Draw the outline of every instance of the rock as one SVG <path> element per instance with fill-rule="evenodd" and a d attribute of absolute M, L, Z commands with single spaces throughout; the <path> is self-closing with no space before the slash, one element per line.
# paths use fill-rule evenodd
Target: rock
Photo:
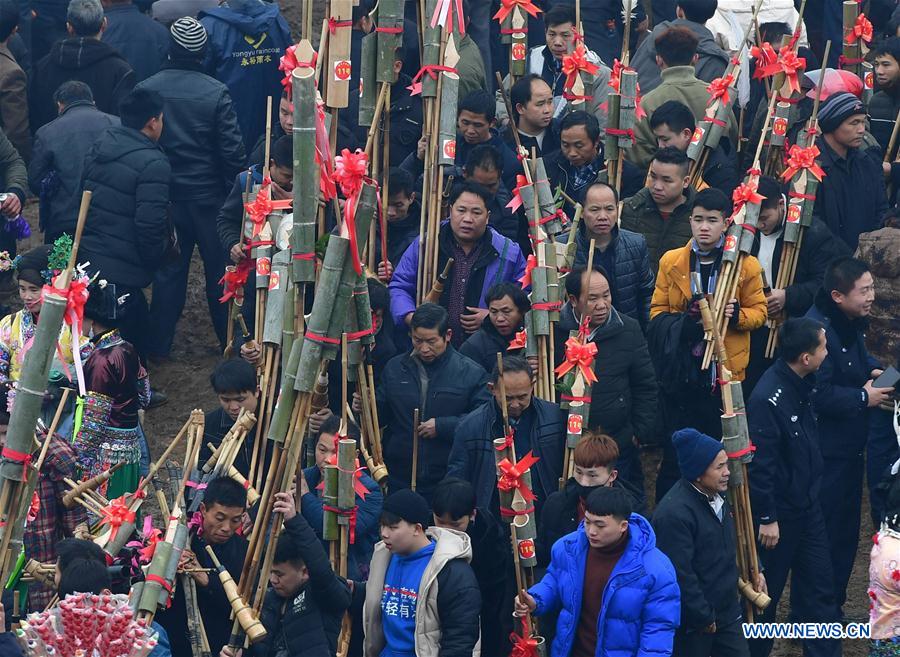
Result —
<path fill-rule="evenodd" d="M 867 335 L 867 347 L 872 354 L 885 365 L 897 365 L 900 360 L 900 228 L 884 228 L 877 231 L 860 235 L 859 244 L 856 256 L 868 264 L 875 279 L 875 298 L 870 317 L 870 328 Z"/>

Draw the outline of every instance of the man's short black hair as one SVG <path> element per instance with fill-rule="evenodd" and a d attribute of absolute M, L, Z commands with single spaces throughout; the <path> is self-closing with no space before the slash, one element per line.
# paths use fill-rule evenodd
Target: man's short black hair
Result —
<path fill-rule="evenodd" d="M 447 311 L 440 305 L 433 303 L 424 303 L 417 308 L 412 315 L 410 327 L 412 330 L 420 328 L 436 330 L 440 336 L 444 337 L 447 333 L 449 324 L 449 317 Z"/>
<path fill-rule="evenodd" d="M 99 594 L 106 590 L 111 588 L 112 584 L 106 565 L 93 559 L 87 558 L 76 558 L 69 563 L 66 568 L 60 570 L 60 579 L 57 592 L 61 599 L 68 595 L 79 593 L 86 593 Z"/>
<path fill-rule="evenodd" d="M 686 153 L 673 146 L 667 146 L 657 150 L 653 156 L 652 160 L 664 164 L 671 164 L 678 165 L 682 172 L 682 176 L 687 176 L 690 166 L 690 161 Z"/>
<path fill-rule="evenodd" d="M 204 492 L 203 503 L 208 511 L 215 503 L 227 508 L 240 508 L 245 509 L 247 502 L 247 492 L 245 488 L 234 480 L 229 477 L 218 477 L 209 482 Z"/>
<path fill-rule="evenodd" d="M 53 97 L 54 102 L 61 104 L 66 107 L 72 103 L 80 101 L 86 101 L 94 104 L 94 100 L 91 88 L 86 83 L 76 80 L 71 80 L 62 83 L 55 91 Z"/>
<path fill-rule="evenodd" d="M 289 563 L 296 568 L 299 569 L 305 566 L 305 562 L 297 545 L 290 534 L 282 532 L 279 537 L 273 558 L 273 564 L 278 564 Z"/>
<path fill-rule="evenodd" d="M 900 65 L 900 37 L 892 36 L 878 43 L 876 47 L 873 50 L 873 57 L 886 56 L 891 56 Z"/>
<path fill-rule="evenodd" d="M 540 75 L 532 73 L 524 76 L 515 82 L 511 88 L 509 93 L 510 103 L 515 121 L 518 123 L 519 113 L 517 109 L 517 105 L 526 105 L 532 99 L 532 83 L 536 80 L 544 81 Z"/>
<path fill-rule="evenodd" d="M 633 505 L 631 497 L 624 489 L 617 487 L 608 487 L 604 486 L 596 489 L 590 493 L 585 501 L 585 511 L 595 516 L 611 516 L 616 520 L 628 520 L 633 510 Z"/>
<path fill-rule="evenodd" d="M 531 367 L 525 357 L 517 355 L 507 355 L 502 358 L 503 370 L 503 374 L 524 373 L 530 378 L 534 377 Z M 499 382 L 500 378 L 500 370 L 495 363 L 491 371 L 490 378 L 490 382 L 495 384 Z"/>
<path fill-rule="evenodd" d="M 407 197 L 411 197 L 416 190 L 413 177 L 409 172 L 404 169 L 397 167 L 391 167 L 389 171 L 389 195 L 392 197 L 398 194 L 403 194 Z"/>
<path fill-rule="evenodd" d="M 293 167 L 293 137 L 290 135 L 284 135 L 277 140 L 272 145 L 270 156 L 275 162 L 277 166 L 290 169 Z"/>
<path fill-rule="evenodd" d="M 136 130 L 142 130 L 150 119 L 159 117 L 163 112 L 164 102 L 162 97 L 158 92 L 146 89 L 136 88 L 131 91 L 121 102 L 119 106 L 119 114 L 122 125 Z"/>
<path fill-rule="evenodd" d="M 389 288 L 376 278 L 368 277 L 367 282 L 370 306 L 373 311 L 380 310 L 387 313 L 390 307 L 390 297 Z"/>
<path fill-rule="evenodd" d="M 692 206 L 692 210 L 699 207 L 709 211 L 717 211 L 721 212 L 724 218 L 730 216 L 731 203 L 727 196 L 719 189 L 710 187 L 702 190 L 695 195 Z"/>
<path fill-rule="evenodd" d="M 668 67 L 691 65 L 693 58 L 697 51 L 699 40 L 690 28 L 682 26 L 675 26 L 665 30 L 655 39 L 656 53 Z"/>
<path fill-rule="evenodd" d="M 14 0 L 0 0 L 0 41 L 6 41 L 10 36 L 19 23 L 19 12 L 17 4 Z"/>
<path fill-rule="evenodd" d="M 830 262 L 826 270 L 823 281 L 823 288 L 827 294 L 836 291 L 846 295 L 854 288 L 857 281 L 866 273 L 870 271 L 869 266 L 862 260 L 849 256 L 841 256 Z"/>
<path fill-rule="evenodd" d="M 463 111 L 467 111 L 473 114 L 484 116 L 487 122 L 490 123 L 494 121 L 496 117 L 496 102 L 493 96 L 485 90 L 479 89 L 468 94 L 459 102 L 457 110 L 457 117 Z"/>
<path fill-rule="evenodd" d="M 766 210 L 775 208 L 782 199 L 782 186 L 776 179 L 770 176 L 761 176 L 758 183 L 757 192 L 764 197 L 760 204 L 760 210 Z"/>
<path fill-rule="evenodd" d="M 678 0 L 677 7 L 681 8 L 686 20 L 701 24 L 702 25 L 711 19 L 717 10 L 717 0 Z"/>
<path fill-rule="evenodd" d="M 493 199 L 493 197 L 487 189 L 482 185 L 477 182 L 466 180 L 455 183 L 451 190 L 448 199 L 448 206 L 452 207 L 463 193 L 468 193 L 473 194 L 479 197 L 483 200 L 486 210 L 488 209 Z"/>
<path fill-rule="evenodd" d="M 763 22 L 759 28 L 762 41 L 771 43 L 777 47 L 781 42 L 781 37 L 792 34 L 792 28 L 785 22 L 777 21 Z"/>
<path fill-rule="evenodd" d="M 813 353 L 818 346 L 821 332 L 824 328 L 823 323 L 811 318 L 802 317 L 787 319 L 778 331 L 778 354 L 785 362 L 794 363 L 803 353 Z"/>
<path fill-rule="evenodd" d="M 579 126 L 584 126 L 590 140 L 596 144 L 600 136 L 600 128 L 598 120 L 594 115 L 583 110 L 576 110 L 565 115 L 560 122 L 559 128 L 560 134 L 571 128 Z"/>
<path fill-rule="evenodd" d="M 319 429 L 315 434 L 314 439 L 314 444 L 318 442 L 319 438 L 323 435 L 336 435 L 340 432 L 341 424 L 341 415 L 332 414 L 322 423 Z M 346 433 L 348 438 L 355 440 L 359 445 L 360 437 L 360 430 L 354 422 L 348 420 Z"/>
<path fill-rule="evenodd" d="M 693 113 L 689 107 L 679 101 L 673 100 L 665 102 L 650 114 L 650 125 L 651 129 L 655 129 L 661 126 L 666 125 L 673 133 L 679 133 L 688 128 L 692 132 L 695 130 L 696 124 Z"/>
<path fill-rule="evenodd" d="M 582 265 L 577 265 L 566 275 L 565 288 L 567 295 L 573 296 L 577 298 L 581 295 L 582 287 L 582 280 L 585 274 L 586 266 Z M 609 275 L 603 266 L 595 261 L 592 266 L 592 271 L 602 274 L 605 279 L 609 282 Z"/>
<path fill-rule="evenodd" d="M 490 171 L 494 170 L 502 175 L 503 171 L 503 159 L 499 151 L 494 145 L 486 144 L 480 144 L 471 149 L 466 159 L 464 167 L 467 176 L 471 176 L 477 167 L 485 171 Z"/>
<path fill-rule="evenodd" d="M 441 517 L 449 515 L 450 519 L 454 521 L 458 520 L 465 516 L 470 516 L 475 512 L 476 502 L 475 492 L 471 483 L 463 479 L 452 477 L 447 477 L 438 483 L 434 491 L 432 499 L 432 510 L 435 516 Z"/>
<path fill-rule="evenodd" d="M 506 281 L 492 285 L 485 296 L 485 301 L 489 306 L 492 301 L 497 301 L 507 296 L 509 296 L 512 301 L 523 315 L 531 309 L 530 301 L 521 286 L 513 282 Z"/>
<path fill-rule="evenodd" d="M 585 193 L 584 198 L 587 199 L 587 195 L 593 188 L 600 187 L 605 188 L 611 191 L 614 197 L 614 201 L 618 206 L 619 199 L 619 195 L 617 190 L 613 186 L 606 182 L 597 180 L 593 182 L 585 189 Z"/>
<path fill-rule="evenodd" d="M 251 391 L 255 392 L 258 388 L 257 369 L 241 358 L 231 358 L 222 361 L 217 364 L 210 375 L 210 384 L 214 392 L 219 395 L 224 394 Z"/>
<path fill-rule="evenodd" d="M 92 541 L 73 538 L 65 538 L 57 544 L 57 564 L 61 573 L 74 561 L 79 560 L 93 560 L 104 565 L 105 568 L 106 563 L 104 553 L 102 549 Z"/>
<path fill-rule="evenodd" d="M 549 28 L 564 24 L 569 23 L 575 27 L 576 17 L 574 6 L 569 4 L 554 4 L 549 10 L 544 13 L 544 20 L 545 28 Z"/>

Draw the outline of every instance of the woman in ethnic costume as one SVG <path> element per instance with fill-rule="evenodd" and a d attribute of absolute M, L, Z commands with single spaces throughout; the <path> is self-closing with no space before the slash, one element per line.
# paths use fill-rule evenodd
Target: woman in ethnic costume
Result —
<path fill-rule="evenodd" d="M 137 412 L 148 405 L 150 392 L 148 376 L 133 345 L 122 338 L 117 327 L 119 299 L 115 295 L 115 286 L 104 281 L 96 281 L 89 286 L 90 295 L 85 306 L 83 332 L 94 347 L 84 364 L 86 395 L 84 401 L 82 422 L 76 438 L 76 449 L 83 479 L 88 479 L 119 463 L 125 464 L 115 472 L 106 485 L 105 496 L 112 499 L 135 490 L 139 482 L 142 433 Z"/>
<path fill-rule="evenodd" d="M 68 257 L 66 245 L 61 243 L 53 246 L 48 245 L 36 247 L 11 262 L 5 252 L 0 253 L 0 269 L 14 268 L 17 274 L 19 295 L 24 307 L 16 313 L 6 316 L 0 320 L 0 385 L 7 390 L 7 408 L 11 413 L 15 392 L 15 387 L 19 379 L 26 354 L 31 348 L 42 305 L 43 286 L 50 283 L 57 270 L 58 260 L 62 259 L 64 267 Z M 50 379 L 57 383 L 69 383 L 62 378 L 71 379 L 75 376 L 73 369 L 71 329 L 64 325 L 60 334 Z M 57 405 L 53 403 L 44 405 L 52 412 Z"/>

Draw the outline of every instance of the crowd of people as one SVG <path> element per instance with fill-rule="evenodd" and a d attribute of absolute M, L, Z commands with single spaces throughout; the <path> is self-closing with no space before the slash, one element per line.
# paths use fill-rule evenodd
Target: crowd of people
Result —
<path fill-rule="evenodd" d="M 747 605 L 739 588 L 739 542 L 755 541 L 759 556 L 749 588 L 772 600 L 753 620 L 773 623 L 790 578 L 789 620 L 800 623 L 863 621 L 844 612 L 861 592 L 849 584 L 857 562 L 865 490 L 876 534 L 870 570 L 871 655 L 900 653 L 900 502 L 896 352 L 880 363 L 867 349 L 867 328 L 879 282 L 857 248 L 872 232 L 895 230 L 900 164 L 895 161 L 900 99 L 900 9 L 887 0 L 868 2 L 870 80 L 859 79 L 841 50 L 840 12 L 807 8 L 802 32 L 792 21 L 799 3 L 763 0 L 752 43 L 784 43 L 803 59 L 780 152 L 763 130 L 774 87 L 759 58 L 708 28 L 723 15 L 715 0 L 633 2 L 626 21 L 621 0 L 535 1 L 528 20 L 527 74 L 513 77 L 495 2 L 458 0 L 467 31 L 458 35 L 455 164 L 443 167 L 447 179 L 433 269 L 448 272 L 440 288 L 424 280 L 423 187 L 433 138 L 412 79 L 421 79 L 418 3 L 408 3 L 389 97 L 383 181 L 389 181 L 366 272 L 375 341 L 368 351 L 387 478 L 360 468 L 346 576 L 338 575 L 323 534 L 325 473 L 343 437 L 360 442 L 361 390 L 341 396 L 340 358 L 329 367 L 328 402 L 308 416 L 308 461 L 296 464 L 295 491 L 263 499 L 284 520 L 259 616 L 267 639 L 242 649 L 231 637 L 231 602 L 214 569 L 219 562 L 238 579 L 248 553 L 248 533 L 260 511 L 247 494 L 267 435 L 252 425 L 228 475 L 194 486 L 196 512 L 178 570 L 190 574 L 196 594 L 177 588 L 151 624 L 159 639 L 151 657 L 192 656 L 190 615 L 198 608 L 212 657 L 323 657 L 337 654 L 370 657 L 571 656 L 766 657 L 774 641 L 744 636 Z M 71 484 L 115 470 L 99 490 L 110 501 L 135 492 L 168 437 L 146 437 L 141 418 L 168 398 L 151 384 L 154 365 L 170 356 L 186 303 L 189 270 L 197 248 L 214 336 L 227 354 L 208 377 L 220 405 L 206 413 L 198 464 L 206 463 L 240 419 L 265 407 L 257 304 L 244 302 L 239 331 L 223 298 L 222 274 L 249 264 L 245 232 L 248 194 L 265 185 L 274 201 L 295 201 L 294 107 L 278 64 L 295 39 L 277 3 L 255 0 L 0 0 L 0 274 L 18 288 L 17 310 L 0 319 L 0 376 L 8 418 L 41 315 L 45 289 L 66 265 L 81 211 L 86 210 L 78 255 L 89 291 L 80 325 L 60 331 L 42 410 L 45 449 L 24 541 L 25 558 L 56 566 L 54 583 L 31 582 L 25 595 L 4 591 L 0 655 L 34 654 L 16 641 L 7 624 L 73 593 L 122 592 L 141 579 L 139 536 L 121 555 L 107 555 L 94 542 L 98 518 L 92 510 L 62 502 Z M 572 261 L 561 282 L 549 369 L 566 361 L 569 335 L 580 334 L 593 355 L 583 424 L 574 432 L 565 406 L 535 393 L 538 364 L 526 344 L 535 241 L 517 191 L 524 180 L 521 148 L 542 158 Z M 535 580 L 522 582 L 498 475 L 494 440 L 505 437 L 515 456 L 532 455 Z M 333 118 L 334 154 L 365 148 L 370 130 L 359 122 L 363 37 L 379 29 L 376 3 L 360 0 L 347 21 L 329 21 L 323 31 L 351 27 L 349 105 Z M 722 441 L 722 387 L 742 381 L 752 453 L 747 471 L 754 535 L 741 534 L 728 493 L 735 458 Z M 759 207 L 749 253 L 738 261 L 733 295 L 723 300 L 722 362 L 703 363 L 710 336 L 702 311 L 725 271 L 728 231 L 738 205 Z M 613 169 L 606 156 L 607 102 L 625 46 L 642 93 L 625 158 Z M 797 195 L 780 174 L 811 115 L 818 187 L 800 200 L 811 218 L 791 266 L 787 230 Z M 721 137 L 697 165 L 688 151 L 706 121 L 712 86 L 737 59 L 746 77 L 720 126 Z M 570 93 L 568 56 L 576 44 L 601 81 L 593 111 Z M 803 655 L 841 655 L 841 639 L 803 638 Z M 322 239 L 343 229 L 341 215 L 322 203 Z M 45 244 L 17 255 L 16 243 L 39 229 Z M 28 207 L 39 212 L 37 226 L 22 216 Z M 546 643 L 528 645 L 531 630 Z"/>

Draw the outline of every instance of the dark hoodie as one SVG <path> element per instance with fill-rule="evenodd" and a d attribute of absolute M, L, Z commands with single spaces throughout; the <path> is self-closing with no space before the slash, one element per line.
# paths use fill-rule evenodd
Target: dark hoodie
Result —
<path fill-rule="evenodd" d="M 91 88 L 96 106 L 102 112 L 117 115 L 120 101 L 129 93 L 136 83 L 135 75 L 128 63 L 113 47 L 95 38 L 85 37 L 65 38 L 54 45 L 49 54 L 36 64 L 31 93 L 31 124 L 33 131 L 57 117 L 57 108 L 53 98 L 54 93 L 63 82 L 74 80 L 82 81 Z"/>
<path fill-rule="evenodd" d="M 90 261 L 92 271 L 100 271 L 109 281 L 128 288 L 143 288 L 150 284 L 154 273 L 161 263 L 168 244 L 169 229 L 167 215 L 171 169 L 169 162 L 159 146 L 142 133 L 131 128 L 118 126 L 109 129 L 102 135 L 86 158 L 83 179 L 83 188 L 93 192 L 91 204 L 81 244 L 81 252 L 84 261 Z"/>
<path fill-rule="evenodd" d="M 208 73 L 227 86 L 233 100 L 240 130 L 247 150 L 251 149 L 265 129 L 266 98 L 272 96 L 274 105 L 282 94 L 281 80 L 283 76 L 278 69 L 280 58 L 288 46 L 292 45 L 290 30 L 277 5 L 253 0 L 232 0 L 229 5 L 201 12 L 200 21 L 208 33 L 207 64 Z"/>

